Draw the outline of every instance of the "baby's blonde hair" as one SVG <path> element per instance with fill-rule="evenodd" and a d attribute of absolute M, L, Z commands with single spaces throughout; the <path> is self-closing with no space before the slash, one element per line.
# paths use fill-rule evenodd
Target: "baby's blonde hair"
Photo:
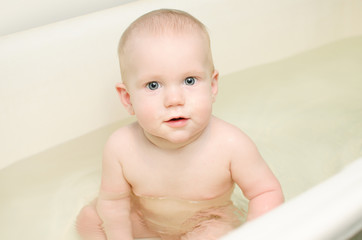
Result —
<path fill-rule="evenodd" d="M 126 72 L 124 65 L 125 61 L 125 51 L 127 44 L 127 42 L 131 39 L 133 34 L 138 33 L 161 34 L 172 33 L 195 32 L 200 33 L 204 36 L 209 49 L 209 55 L 212 71 L 214 67 L 211 54 L 210 43 L 210 38 L 207 30 L 204 24 L 194 17 L 188 13 L 180 10 L 168 9 L 160 9 L 149 12 L 143 15 L 130 24 L 130 25 L 123 33 L 118 45 L 118 52 L 121 74 L 123 81 L 125 80 Z"/>

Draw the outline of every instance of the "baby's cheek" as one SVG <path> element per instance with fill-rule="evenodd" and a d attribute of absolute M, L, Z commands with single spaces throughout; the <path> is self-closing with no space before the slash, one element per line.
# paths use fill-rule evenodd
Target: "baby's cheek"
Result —
<path fill-rule="evenodd" d="M 152 99 L 145 97 L 140 94 L 139 95 L 135 95 L 133 99 L 133 106 L 137 115 L 145 115 L 149 114 L 150 111 L 155 111 L 156 105 L 156 104 Z"/>
<path fill-rule="evenodd" d="M 155 123 L 162 112 L 162 109 L 159 108 L 157 104 L 151 101 L 144 101 L 143 103 L 138 105 L 135 110 L 138 121 L 144 125 L 149 125 Z"/>
<path fill-rule="evenodd" d="M 151 120 L 154 116 L 156 113 L 156 109 L 150 104 L 145 103 L 144 105 L 137 107 L 136 114 L 137 118 L 147 119 Z"/>
<path fill-rule="evenodd" d="M 210 98 L 199 98 L 193 105 L 193 114 L 197 116 L 201 120 L 207 120 L 210 116 L 212 112 L 212 99 Z"/>

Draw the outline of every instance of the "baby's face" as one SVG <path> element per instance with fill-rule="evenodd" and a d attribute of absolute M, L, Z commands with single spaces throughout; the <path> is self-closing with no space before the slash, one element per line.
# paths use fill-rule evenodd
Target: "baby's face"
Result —
<path fill-rule="evenodd" d="M 186 144 L 197 138 L 209 123 L 212 110 L 212 104 L 217 93 L 217 84 L 218 72 L 213 70 L 210 51 L 207 42 L 203 36 L 196 33 L 191 34 L 168 34 L 152 36 L 147 35 L 141 36 L 127 46 L 126 59 L 127 77 L 125 81 L 134 112 L 147 137 L 153 141 L 166 142 L 174 144 Z"/>

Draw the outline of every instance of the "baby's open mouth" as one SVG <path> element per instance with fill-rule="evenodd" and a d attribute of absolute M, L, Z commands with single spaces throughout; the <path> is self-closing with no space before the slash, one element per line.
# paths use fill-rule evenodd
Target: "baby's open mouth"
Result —
<path fill-rule="evenodd" d="M 182 117 L 176 117 L 178 118 L 173 118 L 167 121 L 171 122 L 183 120 L 187 119 Z"/>
<path fill-rule="evenodd" d="M 181 117 L 173 117 L 175 118 L 171 118 L 165 122 L 169 126 L 173 128 L 181 128 L 187 125 L 189 118 Z"/>

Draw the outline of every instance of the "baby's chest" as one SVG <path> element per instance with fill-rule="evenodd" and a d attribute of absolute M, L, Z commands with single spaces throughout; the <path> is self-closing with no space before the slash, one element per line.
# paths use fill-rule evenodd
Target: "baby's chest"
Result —
<path fill-rule="evenodd" d="M 138 160 L 137 166 L 129 166 L 126 174 L 126 177 L 136 193 L 146 195 L 181 195 L 185 197 L 192 197 L 193 194 L 198 193 L 201 195 L 206 195 L 221 191 L 226 187 L 230 186 L 231 182 L 230 165 L 228 159 L 217 155 L 204 154 L 196 157 L 182 158 L 171 158 L 167 159 L 161 158 L 153 158 L 149 156 Z"/>

